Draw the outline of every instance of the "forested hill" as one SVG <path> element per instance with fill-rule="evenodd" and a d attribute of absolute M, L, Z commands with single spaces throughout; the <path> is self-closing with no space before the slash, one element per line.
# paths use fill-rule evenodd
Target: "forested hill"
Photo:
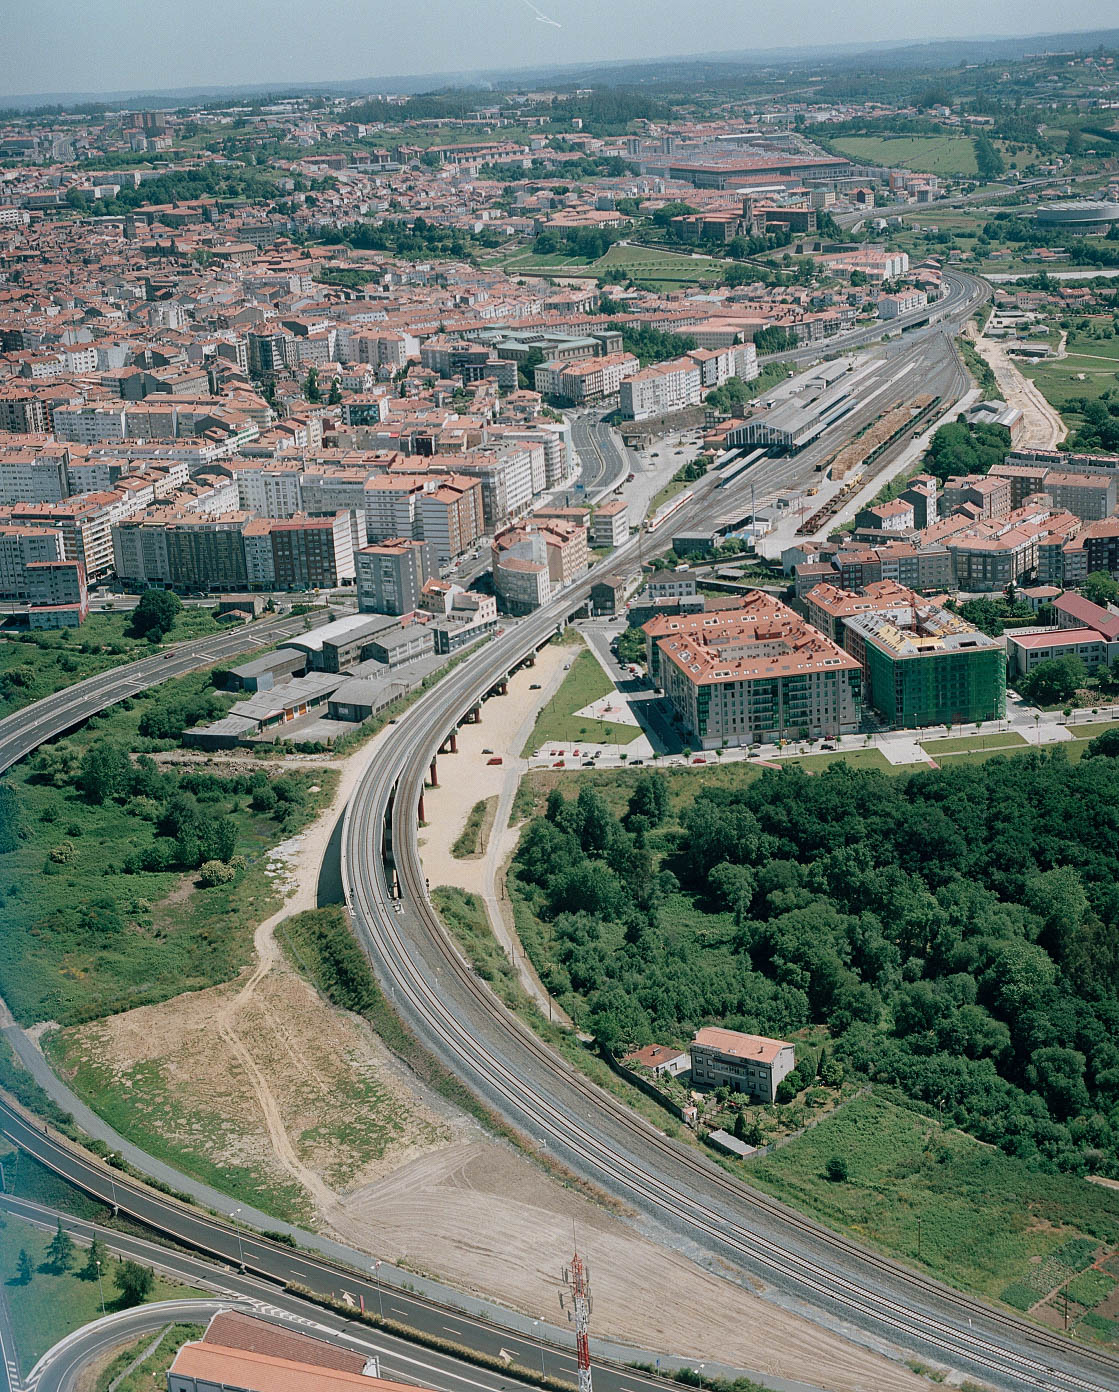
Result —
<path fill-rule="evenodd" d="M 518 872 L 542 924 L 536 955 L 546 981 L 611 1045 L 688 1041 L 694 1028 L 707 1022 L 779 1036 L 816 1022 L 831 1028 L 835 1056 L 872 1079 L 892 1084 L 1009 1153 L 1069 1170 L 1119 1175 L 1119 757 L 1115 733 L 1108 733 L 1073 764 L 1060 749 L 897 777 L 837 763 L 816 777 L 794 768 L 770 772 L 741 786 L 703 788 L 675 820 L 661 776 L 642 778 L 621 820 L 589 784 L 574 802 L 553 791 L 546 815 L 530 824 L 518 853 Z"/>

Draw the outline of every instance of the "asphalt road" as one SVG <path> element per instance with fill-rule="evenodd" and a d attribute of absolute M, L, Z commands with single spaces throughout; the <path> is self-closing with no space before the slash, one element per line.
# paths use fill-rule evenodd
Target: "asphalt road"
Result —
<path fill-rule="evenodd" d="M 429 758 L 458 719 L 580 603 L 601 566 L 578 585 L 463 663 L 403 717 L 394 738 L 372 764 L 348 809 L 342 849 L 343 879 L 359 933 L 383 979 L 392 984 L 397 1005 L 426 1041 L 478 1092 L 570 1167 L 626 1198 L 670 1233 L 744 1271 L 762 1275 L 770 1287 L 817 1309 L 817 1317 L 856 1336 L 913 1349 L 1008 1387 L 1041 1386 L 1060 1392 L 1102 1392 L 1119 1386 L 1119 1362 L 940 1286 L 917 1273 L 877 1257 L 735 1182 L 709 1161 L 672 1142 L 573 1071 L 503 1009 L 454 951 L 427 899 L 415 839 L 415 808 Z M 222 639 L 184 645 L 193 651 L 166 660 L 166 676 L 138 665 L 93 680 L 54 702 L 64 708 L 53 718 L 33 707 L 0 724 L 0 769 L 109 702 L 198 664 L 229 654 L 215 649 Z M 329 1264 L 253 1237 L 246 1245 L 246 1261 L 287 1264 L 321 1280 Z M 395 905 L 384 874 L 381 830 L 392 795 L 397 799 L 393 852 L 403 888 L 403 903 Z M 697 526 L 710 516 L 714 480 L 704 480 L 676 516 L 678 527 Z M 637 535 L 608 560 L 610 569 L 661 548 L 669 538 Z M 157 1228 L 174 1233 L 209 1219 L 178 1209 L 153 1216 Z M 53 1143 L 27 1127 L 20 1142 L 40 1155 Z M 105 1194 L 105 1176 L 86 1173 L 77 1182 Z M 69 1172 L 96 1164 L 74 1153 L 63 1159 Z M 961 293 L 957 312 L 970 314 L 973 304 Z M 155 1203 L 138 1187 L 130 1202 Z M 231 1233 L 218 1234 L 228 1253 Z M 8 1112 L 9 1128 L 23 1124 Z"/>
<path fill-rule="evenodd" d="M 330 615 L 325 611 L 306 615 L 271 618 L 233 628 L 227 632 L 174 645 L 152 657 L 140 659 L 85 680 L 30 705 L 0 720 L 0 774 L 32 751 L 40 744 L 70 730 L 113 703 L 220 660 L 267 647 L 308 627 L 325 622 Z"/>
<path fill-rule="evenodd" d="M 565 1165 L 627 1201 L 668 1232 L 817 1310 L 817 1318 L 895 1347 L 900 1345 L 1006 1387 L 1041 1386 L 1065 1392 L 1097 1392 L 1119 1386 L 1119 1361 L 955 1292 L 897 1263 L 881 1259 L 733 1180 L 705 1158 L 663 1136 L 552 1053 L 474 975 L 450 942 L 427 896 L 416 840 L 416 807 L 430 758 L 459 719 L 561 623 L 582 600 L 601 565 L 584 580 L 460 666 L 403 717 L 394 738 L 374 759 L 349 805 L 343 834 L 342 873 L 348 902 L 359 937 L 406 1018 L 424 1041 L 478 1094 Z M 676 517 L 684 529 L 711 515 L 713 480 L 703 480 Z M 638 557 L 650 541 L 639 535 L 609 559 L 610 569 Z M 390 855 L 400 884 L 398 901 L 386 875 L 386 857 Z M 391 841 L 384 832 L 391 805 Z"/>
<path fill-rule="evenodd" d="M 580 481 L 587 497 L 604 495 L 624 483 L 632 465 L 624 445 L 603 418 L 594 413 L 584 413 L 572 418 L 572 442 L 580 462 Z"/>
<path fill-rule="evenodd" d="M 205 1322 L 215 1308 L 233 1306 L 378 1357 L 382 1375 L 403 1382 L 416 1382 L 448 1392 L 497 1392 L 525 1386 L 512 1374 L 503 1374 L 336 1313 L 283 1290 L 277 1281 L 257 1274 L 255 1257 L 246 1249 L 246 1271 L 241 1271 L 236 1256 L 221 1264 L 59 1212 L 30 1201 L 0 1195 L 0 1209 L 52 1231 L 58 1219 L 75 1238 L 86 1243 L 96 1235 L 110 1252 L 154 1267 L 186 1285 L 206 1291 L 206 1297 L 169 1313 L 165 1307 L 143 1307 L 91 1323 L 44 1355 L 27 1381 L 35 1392 L 69 1392 L 77 1373 L 91 1358 L 127 1337 L 174 1322 Z M 372 1314 L 417 1330 L 436 1340 L 453 1343 L 528 1371 L 575 1383 L 575 1353 L 540 1338 L 518 1335 L 489 1323 L 377 1284 L 374 1280 L 349 1272 L 336 1278 L 332 1295 Z M 604 1392 L 664 1392 L 664 1383 L 619 1364 L 597 1358 L 594 1382 Z M 816 1392 L 802 1383 L 785 1382 L 785 1392 Z M 302 1259 L 289 1249 L 288 1259 L 293 1268 L 303 1269 Z M 313 1284 L 304 1276 L 293 1276 L 305 1286 Z"/>

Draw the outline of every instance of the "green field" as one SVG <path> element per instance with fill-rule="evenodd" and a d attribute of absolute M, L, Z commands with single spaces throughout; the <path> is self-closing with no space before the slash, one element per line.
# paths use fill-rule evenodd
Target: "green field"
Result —
<path fill-rule="evenodd" d="M 584 649 L 574 658 L 569 671 L 554 697 L 541 711 L 522 753 L 522 757 L 530 757 L 545 745 L 584 742 L 594 744 L 629 744 L 641 734 L 640 727 L 626 723 L 613 723 L 575 714 L 591 703 L 614 692 L 614 685 L 592 653 Z"/>
<path fill-rule="evenodd" d="M 20 634 L 7 633 L 0 637 L 0 717 L 85 678 L 126 662 L 154 654 L 167 644 L 153 644 L 132 635 L 129 612 L 92 614 L 78 630 L 37 631 Z M 211 610 L 200 606 L 183 606 L 167 639 L 168 644 L 205 636 L 225 629 L 214 620 Z"/>
<path fill-rule="evenodd" d="M 1074 1176 L 1041 1172 L 911 1110 L 874 1095 L 854 1102 L 792 1143 L 748 1168 L 748 1181 L 841 1231 L 932 1273 L 948 1283 L 998 1300 L 1015 1284 L 1027 1286 L 1038 1301 L 1088 1263 L 1097 1245 L 1119 1245 L 1119 1191 L 1106 1190 Z M 848 1160 L 848 1182 L 829 1182 L 823 1169 L 833 1154 Z"/>
<path fill-rule="evenodd" d="M 934 758 L 941 755 L 976 750 L 985 750 L 1027 744 L 1026 740 L 1018 732 L 1009 731 L 967 736 L 932 739 L 921 742 L 921 747 Z"/>
<path fill-rule="evenodd" d="M 1066 345 L 1066 356 L 1058 360 L 1019 364 L 1020 370 L 1034 381 L 1046 398 L 1061 414 L 1070 429 L 1075 429 L 1081 422 L 1080 414 L 1069 408 L 1069 402 L 1078 398 L 1095 399 L 1107 390 L 1119 387 L 1119 338 L 1096 339 L 1090 334 L 1075 329 L 1069 333 Z"/>
<path fill-rule="evenodd" d="M 251 806 L 256 794 L 234 791 L 206 778 L 197 786 L 208 816 L 231 819 L 236 829 L 236 853 L 247 861 L 230 883 L 198 889 L 196 871 L 140 869 L 132 859 L 155 849 L 167 803 L 143 796 L 90 802 L 75 784 L 76 775 L 88 747 L 101 740 L 128 750 L 157 749 L 177 742 L 146 740 L 137 731 L 145 710 L 204 691 L 210 674 L 198 672 L 116 706 L 4 775 L 19 804 L 16 848 L 1 856 L 0 992 L 22 1024 L 48 1019 L 72 1024 L 231 979 L 250 958 L 253 928 L 280 903 L 265 870 L 264 852 L 309 821 L 329 799 L 336 775 L 332 770 L 288 773 L 278 786 L 286 796 L 265 811 Z M 168 801 L 187 795 L 181 783 L 166 792 Z"/>
<path fill-rule="evenodd" d="M 901 135 L 897 136 L 844 136 L 832 142 L 836 150 L 857 160 L 889 166 L 900 166 L 944 176 L 976 176 L 977 170 L 974 147 L 971 138 L 951 135 L 922 136 Z"/>
<path fill-rule="evenodd" d="M 714 285 L 721 282 L 727 262 L 714 257 L 615 243 L 597 260 L 553 254 L 538 255 L 529 249 L 522 249 L 501 258 L 501 264 L 508 273 L 585 275 L 603 281 L 634 279 L 662 288 L 699 284 Z"/>
<path fill-rule="evenodd" d="M 48 1265 L 47 1250 L 52 1235 L 8 1214 L 0 1227 L 0 1271 L 4 1280 L 3 1297 L 7 1306 L 17 1346 L 21 1371 L 25 1376 L 45 1351 L 67 1334 L 102 1315 L 101 1298 L 97 1280 L 87 1280 L 77 1274 L 84 1265 L 86 1248 L 76 1247 L 74 1268 L 58 1273 Z M 117 1260 L 106 1253 L 102 1274 L 106 1312 L 122 1309 L 119 1292 L 112 1276 Z M 157 1276 L 150 1301 L 187 1298 L 202 1293 Z M 19 1250 L 27 1250 L 34 1271 L 30 1282 L 22 1284 L 17 1277 Z"/>
<path fill-rule="evenodd" d="M 452 846 L 452 856 L 462 859 L 470 859 L 484 854 L 488 837 L 487 821 L 491 827 L 499 798 L 496 795 L 475 803 L 469 814 L 463 830 Z"/>

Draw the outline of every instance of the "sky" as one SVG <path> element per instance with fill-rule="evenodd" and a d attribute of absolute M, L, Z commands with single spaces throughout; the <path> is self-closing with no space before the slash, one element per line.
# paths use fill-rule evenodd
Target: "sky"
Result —
<path fill-rule="evenodd" d="M 1119 19 L 1114 0 L 939 0 L 893 0 L 888 6 L 861 0 L 595 0 L 281 0 L 0 0 L 0 97 L 55 92 L 98 92 L 247 84 L 288 84 L 411 74 L 465 74 L 471 71 L 820 44 L 1047 33 L 1113 27 Z"/>

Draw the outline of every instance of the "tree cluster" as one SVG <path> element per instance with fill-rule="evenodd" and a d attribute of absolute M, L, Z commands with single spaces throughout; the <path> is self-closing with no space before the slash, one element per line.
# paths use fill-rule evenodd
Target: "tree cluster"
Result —
<path fill-rule="evenodd" d="M 836 764 L 820 777 L 784 769 L 734 789 L 703 787 L 673 828 L 658 775 L 643 777 L 620 821 L 590 785 L 571 803 L 556 792 L 523 837 L 516 868 L 538 921 L 540 940 L 525 939 L 547 984 L 609 1045 L 685 1040 L 706 1022 L 779 1037 L 814 1023 L 829 1027 L 838 1063 L 894 1087 L 1011 1154 L 1064 1169 L 1119 1174 L 1119 739 L 1100 736 L 1075 765 L 1058 750 L 898 777 Z"/>

